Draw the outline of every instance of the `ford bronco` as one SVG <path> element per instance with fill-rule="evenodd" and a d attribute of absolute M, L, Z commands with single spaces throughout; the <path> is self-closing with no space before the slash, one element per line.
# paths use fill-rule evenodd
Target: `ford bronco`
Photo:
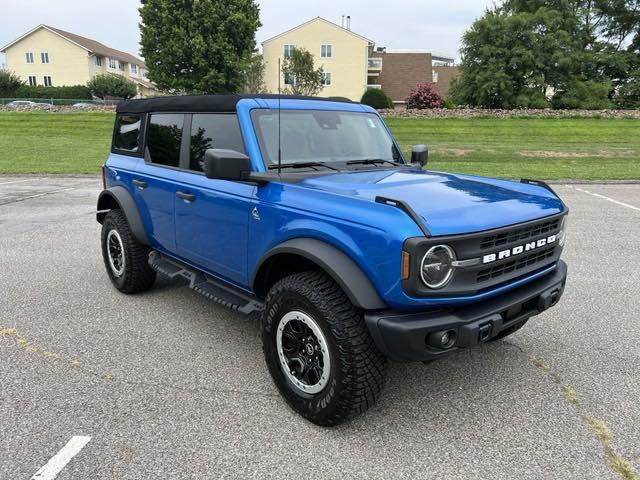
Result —
<path fill-rule="evenodd" d="M 212 95 L 128 100 L 118 105 L 110 154 L 102 170 L 104 186 L 97 203 L 97 219 L 102 225 L 102 251 L 108 277 L 118 290 L 130 294 L 150 289 L 157 273 L 185 279 L 195 292 L 243 314 L 260 313 L 264 356 L 275 385 L 292 408 L 317 425 L 335 425 L 367 410 L 381 394 L 387 360 L 425 362 L 514 333 L 532 317 L 557 304 L 563 292 L 568 268 L 560 258 L 566 235 L 568 209 L 548 185 L 536 180 L 511 181 L 425 170 L 428 147 L 415 146 L 408 162 L 378 112 L 361 104 L 299 97 Z"/>

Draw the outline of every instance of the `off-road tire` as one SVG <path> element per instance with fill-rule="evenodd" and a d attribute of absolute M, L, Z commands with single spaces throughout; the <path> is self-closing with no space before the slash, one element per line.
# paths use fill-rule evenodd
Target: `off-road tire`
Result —
<path fill-rule="evenodd" d="M 108 275 L 113 285 L 120 291 L 127 294 L 137 293 L 148 290 L 154 283 L 157 273 L 149 266 L 148 261 L 150 249 L 136 240 L 122 211 L 116 208 L 110 211 L 105 217 L 102 227 L 101 241 L 103 258 Z M 111 266 L 107 251 L 107 239 L 111 230 L 115 230 L 121 239 L 124 252 L 124 270 L 121 275 L 117 275 Z"/>
<path fill-rule="evenodd" d="M 382 392 L 386 367 L 386 359 L 375 345 L 364 322 L 362 310 L 355 307 L 341 289 L 326 273 L 319 271 L 310 271 L 287 276 L 272 287 L 267 296 L 261 322 L 264 357 L 271 375 L 279 391 L 293 409 L 313 423 L 323 426 L 332 426 L 363 413 L 375 403 Z M 284 373 L 280 362 L 276 339 L 278 325 L 283 316 L 292 311 L 299 311 L 311 316 L 320 328 L 327 341 L 331 363 L 328 382 L 324 389 L 316 394 L 306 395 L 301 393 Z"/>

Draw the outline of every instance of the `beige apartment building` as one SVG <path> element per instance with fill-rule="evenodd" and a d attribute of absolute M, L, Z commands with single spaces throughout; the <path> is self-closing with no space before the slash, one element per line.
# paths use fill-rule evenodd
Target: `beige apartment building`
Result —
<path fill-rule="evenodd" d="M 278 59 L 285 60 L 293 48 L 302 48 L 314 54 L 316 68 L 322 66 L 325 73 L 324 87 L 319 96 L 340 96 L 359 100 L 366 90 L 368 73 L 367 64 L 370 49 L 375 43 L 364 37 L 320 17 L 318 17 L 269 39 L 262 43 L 265 66 L 265 86 L 270 93 L 278 93 L 279 82 Z M 291 80 L 280 75 L 280 86 L 283 90 Z"/>
<path fill-rule="evenodd" d="M 136 84 L 139 96 L 151 96 L 159 93 L 154 84 L 147 79 L 146 67 L 143 60 L 125 52 L 110 48 L 97 41 L 45 25 L 40 25 L 0 49 L 6 56 L 5 69 L 13 72 L 29 85 L 60 86 L 82 85 L 98 74 L 110 73 L 124 76 Z"/>
<path fill-rule="evenodd" d="M 341 96 L 358 102 L 366 90 L 371 88 L 383 89 L 395 103 L 403 103 L 410 90 L 418 83 L 430 82 L 435 84 L 442 95 L 446 96 L 451 82 L 457 73 L 453 58 L 424 51 L 395 51 L 380 47 L 376 48 L 375 42 L 351 31 L 348 22 L 346 28 L 319 17 L 311 20 L 267 40 L 262 43 L 265 66 L 265 86 L 270 93 L 278 93 L 280 87 L 284 89 L 291 80 L 278 73 L 278 59 L 284 60 L 293 48 L 304 48 L 314 55 L 316 68 L 322 66 L 325 73 L 325 85 L 319 96 Z"/>

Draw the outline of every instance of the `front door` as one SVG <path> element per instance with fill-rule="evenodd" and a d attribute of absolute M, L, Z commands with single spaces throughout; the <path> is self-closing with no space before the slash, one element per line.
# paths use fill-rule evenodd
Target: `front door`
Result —
<path fill-rule="evenodd" d="M 256 187 L 247 183 L 207 179 L 202 172 L 202 164 L 205 151 L 210 148 L 222 148 L 244 152 L 245 150 L 236 114 L 193 114 L 187 121 L 185 130 L 190 132 L 188 159 L 188 169 L 184 169 L 176 176 L 175 225 L 177 252 L 181 258 L 215 275 L 242 286 L 248 285 L 246 260 L 248 223 L 252 201 Z"/>

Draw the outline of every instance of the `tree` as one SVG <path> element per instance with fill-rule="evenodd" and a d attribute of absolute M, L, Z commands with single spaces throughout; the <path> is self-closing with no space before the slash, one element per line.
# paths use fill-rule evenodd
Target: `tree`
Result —
<path fill-rule="evenodd" d="M 243 85 L 243 74 L 255 47 L 255 33 L 259 25 L 259 8 L 253 0 L 183 0 L 179 2 L 171 0 L 143 0 L 140 9 L 141 51 L 148 69 L 149 77 L 160 89 L 176 92 L 199 93 L 228 93 L 241 91 Z"/>
<path fill-rule="evenodd" d="M 245 66 L 243 73 L 243 80 L 242 93 L 252 94 L 255 93 L 265 93 L 267 89 L 264 80 L 264 73 L 265 67 L 262 55 L 256 52 L 251 55 L 249 62 Z"/>
<path fill-rule="evenodd" d="M 452 92 L 457 103 L 497 108 L 530 107 L 548 106 L 547 93 L 555 92 L 552 102 L 555 106 L 572 104 L 574 109 L 606 105 L 615 99 L 620 104 L 633 101 L 633 78 L 640 68 L 640 52 L 633 46 L 637 38 L 640 46 L 640 0 L 505 0 L 502 5 L 487 10 L 484 16 L 477 20 L 463 37 L 461 75 L 454 83 Z M 621 96 L 625 87 L 632 95 Z M 581 95 L 587 95 L 582 102 Z"/>
<path fill-rule="evenodd" d="M 124 77 L 120 75 L 106 73 L 108 74 L 103 74 L 97 75 L 87 82 L 87 86 L 93 96 L 103 99 L 109 97 L 129 99 L 133 97 L 137 94 L 137 90 L 135 84 Z"/>
<path fill-rule="evenodd" d="M 312 54 L 306 50 L 301 48 L 294 48 L 291 52 L 289 57 L 284 59 L 281 67 L 284 78 L 290 80 L 288 85 L 282 90 L 282 93 L 303 96 L 315 96 L 322 90 L 324 81 L 324 72 L 322 67 L 314 69 L 314 58 Z"/>
<path fill-rule="evenodd" d="M 0 96 L 6 97 L 10 97 L 14 96 L 16 92 L 24 83 L 18 76 L 11 72 L 4 70 L 0 70 Z"/>

